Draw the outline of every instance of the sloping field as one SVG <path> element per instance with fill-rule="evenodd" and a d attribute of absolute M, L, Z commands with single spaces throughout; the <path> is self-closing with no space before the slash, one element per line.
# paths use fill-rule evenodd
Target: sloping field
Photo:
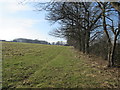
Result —
<path fill-rule="evenodd" d="M 7 42 L 3 42 L 3 69 L 3 88 L 52 88 L 118 88 L 118 69 L 114 68 L 114 69 L 104 67 L 106 66 L 104 65 L 98 65 L 100 64 L 94 61 L 90 61 L 88 57 L 81 54 L 77 52 L 71 47 L 48 45 L 33 44 L 27 43 L 21 43 Z"/>

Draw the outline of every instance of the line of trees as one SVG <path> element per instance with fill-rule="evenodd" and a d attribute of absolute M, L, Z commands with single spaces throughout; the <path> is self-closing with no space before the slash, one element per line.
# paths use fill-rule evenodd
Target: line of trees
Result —
<path fill-rule="evenodd" d="M 18 42 L 31 43 L 43 44 L 47 44 L 50 45 L 50 43 L 46 41 L 40 40 L 35 39 L 35 40 L 23 38 L 16 38 L 18 39 L 14 39 L 13 42 Z"/>
<path fill-rule="evenodd" d="M 116 48 L 119 48 L 120 43 L 119 45 L 120 31 L 120 9 L 119 7 L 120 3 L 118 2 L 76 2 L 50 2 L 46 4 L 41 4 L 45 7 L 42 8 L 48 12 L 46 19 L 54 23 L 58 22 L 59 23 L 61 27 L 58 28 L 50 32 L 50 35 L 52 35 L 56 37 L 59 37 L 66 38 L 68 44 L 73 46 L 77 49 L 84 53 L 89 54 L 93 52 L 97 46 L 98 51 L 100 51 L 100 49 L 104 48 L 103 52 L 102 50 L 101 52 L 105 54 L 105 60 L 106 58 L 109 62 L 109 67 L 115 66 L 115 59 L 116 61 L 115 55 L 116 57 L 120 54 L 118 53 L 120 52 L 116 53 L 117 52 Z M 98 52 L 99 54 L 101 53 L 99 52 Z"/>
<path fill-rule="evenodd" d="M 62 41 L 58 41 L 56 42 L 52 42 L 51 45 L 61 45 L 66 46 L 66 43 Z"/>

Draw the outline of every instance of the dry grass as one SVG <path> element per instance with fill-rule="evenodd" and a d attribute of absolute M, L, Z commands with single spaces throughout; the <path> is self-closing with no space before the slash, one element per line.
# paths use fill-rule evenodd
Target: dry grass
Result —
<path fill-rule="evenodd" d="M 118 69 L 116 68 L 106 68 L 107 62 L 99 58 L 87 55 L 86 55 L 75 50 L 71 47 L 57 46 L 51 45 L 46 45 L 22 43 L 14 43 L 11 42 L 7 43 L 3 43 L 3 88 L 7 88 L 5 89 L 12 88 L 116 88 L 120 87 L 118 82 L 120 81 Z"/>

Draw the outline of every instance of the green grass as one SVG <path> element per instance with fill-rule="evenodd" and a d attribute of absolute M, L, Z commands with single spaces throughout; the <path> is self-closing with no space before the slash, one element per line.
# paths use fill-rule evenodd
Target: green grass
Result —
<path fill-rule="evenodd" d="M 100 68 L 98 68 L 98 65 L 94 64 L 95 65 L 97 66 L 93 67 L 93 64 L 93 63 L 86 59 L 85 60 L 86 56 L 81 55 L 81 57 L 77 57 L 80 55 L 71 47 L 48 45 L 33 44 L 27 43 L 21 43 L 7 42 L 3 42 L 3 68 L 3 88 L 107 88 L 117 88 L 118 86 L 118 77 L 116 69 L 114 70 L 104 70 Z"/>

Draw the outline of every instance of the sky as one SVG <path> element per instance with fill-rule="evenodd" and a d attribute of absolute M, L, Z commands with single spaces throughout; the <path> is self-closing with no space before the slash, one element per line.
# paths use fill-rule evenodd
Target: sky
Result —
<path fill-rule="evenodd" d="M 49 35 L 48 33 L 52 30 L 58 26 L 53 25 L 51 26 L 50 22 L 46 20 L 45 19 L 45 15 L 46 15 L 45 11 L 40 11 L 42 12 L 34 11 L 36 10 L 34 6 L 35 4 L 28 2 L 30 3 L 25 3 L 21 4 L 20 1 L 21 0 L 0 0 L 0 38 L 1 40 L 5 40 L 9 41 L 17 38 L 23 38 L 32 39 L 45 40 L 49 42 L 66 41 L 63 39 L 54 37 Z"/>

